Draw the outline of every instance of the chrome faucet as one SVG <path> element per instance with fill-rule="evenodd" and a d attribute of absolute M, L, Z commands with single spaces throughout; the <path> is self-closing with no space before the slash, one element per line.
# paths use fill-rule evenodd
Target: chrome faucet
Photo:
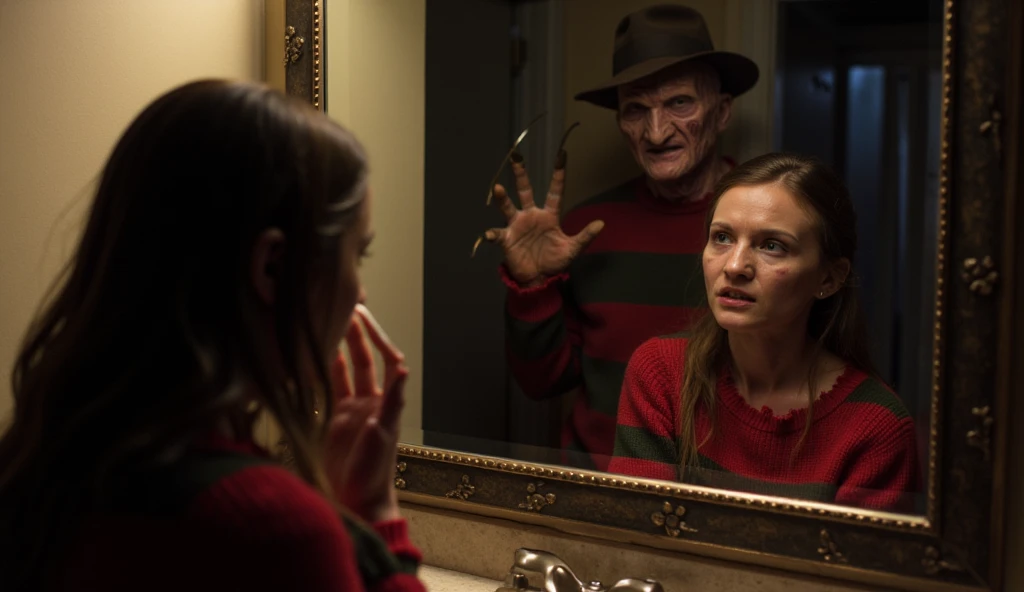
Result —
<path fill-rule="evenodd" d="M 504 585 L 498 588 L 496 592 L 664 592 L 664 588 L 654 579 L 643 579 L 627 578 L 620 580 L 610 587 L 605 587 L 601 582 L 595 581 L 584 584 L 560 558 L 548 552 L 521 548 L 515 551 L 513 564 L 505 579 Z"/>

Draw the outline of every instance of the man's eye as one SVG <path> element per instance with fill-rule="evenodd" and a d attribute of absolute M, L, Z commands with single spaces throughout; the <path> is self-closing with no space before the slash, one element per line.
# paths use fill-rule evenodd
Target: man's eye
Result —
<path fill-rule="evenodd" d="M 639 115 L 642 111 L 642 107 L 634 103 L 626 105 L 623 111 L 623 115 Z"/>

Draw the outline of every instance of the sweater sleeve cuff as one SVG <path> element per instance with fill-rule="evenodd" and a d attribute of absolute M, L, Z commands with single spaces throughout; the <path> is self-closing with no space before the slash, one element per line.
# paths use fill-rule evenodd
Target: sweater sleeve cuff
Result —
<path fill-rule="evenodd" d="M 409 559 L 417 563 L 422 562 L 422 554 L 412 543 L 408 535 L 408 523 L 404 518 L 377 522 L 373 524 L 373 528 L 383 539 L 393 554 L 400 557 Z"/>
<path fill-rule="evenodd" d="M 559 288 L 559 283 L 566 281 L 570 277 L 565 272 L 547 278 L 540 284 L 536 286 L 524 287 L 514 280 L 505 265 L 501 264 L 499 268 L 499 273 L 508 290 L 507 306 L 509 314 L 518 319 L 534 322 L 547 319 L 562 309 L 562 297 Z"/>

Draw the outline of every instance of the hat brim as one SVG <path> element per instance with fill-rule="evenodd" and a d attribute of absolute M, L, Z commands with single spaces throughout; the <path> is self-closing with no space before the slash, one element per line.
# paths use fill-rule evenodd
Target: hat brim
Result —
<path fill-rule="evenodd" d="M 759 77 L 759 68 L 753 61 L 742 55 L 730 52 L 718 51 L 710 51 L 683 57 L 666 57 L 651 59 L 626 69 L 604 84 L 581 92 L 575 95 L 574 99 L 589 102 L 597 106 L 618 110 L 618 87 L 651 75 L 671 66 L 692 61 L 701 61 L 709 64 L 718 72 L 721 83 L 721 91 L 737 98 L 755 85 Z"/>

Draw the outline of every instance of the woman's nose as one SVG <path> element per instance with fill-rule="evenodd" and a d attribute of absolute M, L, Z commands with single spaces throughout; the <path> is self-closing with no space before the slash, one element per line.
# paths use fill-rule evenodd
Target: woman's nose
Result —
<path fill-rule="evenodd" d="M 753 265 L 749 250 L 741 245 L 737 245 L 731 251 L 728 256 L 725 267 L 725 271 L 728 275 L 745 277 L 750 278 L 753 274 Z"/>
<path fill-rule="evenodd" d="M 359 288 L 358 303 L 361 304 L 365 304 L 367 300 L 367 295 L 365 289 L 362 287 Z"/>

